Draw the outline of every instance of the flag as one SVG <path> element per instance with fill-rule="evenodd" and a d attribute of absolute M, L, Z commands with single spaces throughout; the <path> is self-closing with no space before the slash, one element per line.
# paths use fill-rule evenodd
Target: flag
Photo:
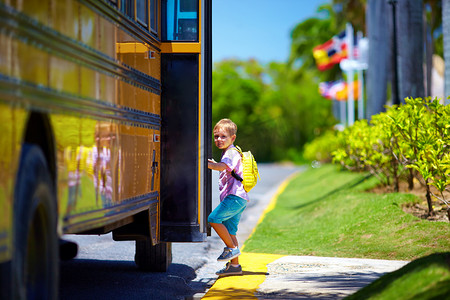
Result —
<path fill-rule="evenodd" d="M 313 51 L 313 55 L 316 61 L 317 66 L 320 71 L 323 71 L 329 69 L 334 65 L 340 62 L 342 59 L 347 57 L 347 49 L 346 32 L 344 31 L 339 34 L 334 36 L 329 40 L 323 44 L 314 47 Z"/>
<path fill-rule="evenodd" d="M 342 80 L 337 80 L 339 81 L 323 82 L 319 83 L 319 93 L 324 97 L 331 100 L 332 99 L 340 101 L 346 101 L 348 96 L 348 84 Z M 354 99 L 358 98 L 358 81 L 354 81 L 353 86 L 354 95 Z"/>
<path fill-rule="evenodd" d="M 344 89 L 345 85 L 345 82 L 341 80 L 337 81 L 321 82 L 319 84 L 319 93 L 324 97 L 331 100 L 332 99 L 336 99 L 337 92 Z"/>

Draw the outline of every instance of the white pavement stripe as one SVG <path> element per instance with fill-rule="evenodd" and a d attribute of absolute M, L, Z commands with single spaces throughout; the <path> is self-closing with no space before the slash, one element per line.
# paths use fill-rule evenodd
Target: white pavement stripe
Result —
<path fill-rule="evenodd" d="M 400 261 L 371 259 L 349 258 L 320 257 L 306 256 L 285 256 L 273 262 L 268 265 L 268 275 L 264 283 L 260 285 L 257 294 L 259 299 L 265 299 L 264 295 L 275 294 L 279 296 L 283 294 L 287 296 L 300 295 L 319 295 L 323 296 L 327 295 L 336 299 L 342 298 L 355 292 L 385 274 L 396 270 L 406 265 L 409 261 Z"/>

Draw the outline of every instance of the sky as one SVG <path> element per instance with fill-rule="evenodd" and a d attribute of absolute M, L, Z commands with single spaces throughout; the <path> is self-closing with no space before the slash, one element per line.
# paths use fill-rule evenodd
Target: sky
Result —
<path fill-rule="evenodd" d="M 274 61 L 284 62 L 288 59 L 291 41 L 290 34 L 295 25 L 308 18 L 315 16 L 318 8 L 321 4 L 332 2 L 329 0 L 213 0 L 212 13 L 212 29 L 213 63 L 228 58 L 235 58 L 246 60 L 253 58 L 263 63 Z"/>

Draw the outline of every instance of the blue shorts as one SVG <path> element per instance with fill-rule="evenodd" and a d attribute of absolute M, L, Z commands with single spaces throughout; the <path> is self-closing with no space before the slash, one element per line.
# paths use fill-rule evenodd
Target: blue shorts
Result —
<path fill-rule="evenodd" d="M 246 207 L 248 201 L 244 199 L 235 195 L 228 195 L 211 213 L 208 218 L 208 223 L 220 223 L 224 224 L 228 231 L 230 235 L 236 235 L 238 228 L 238 224 L 240 220 L 242 213 Z"/>

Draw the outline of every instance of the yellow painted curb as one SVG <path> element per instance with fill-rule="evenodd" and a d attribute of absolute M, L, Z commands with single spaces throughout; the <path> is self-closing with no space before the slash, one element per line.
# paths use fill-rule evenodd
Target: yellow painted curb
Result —
<path fill-rule="evenodd" d="M 267 273 L 267 265 L 284 256 L 285 255 L 250 253 L 243 252 L 245 245 L 241 249 L 242 254 L 238 257 L 243 270 L 243 276 L 231 276 L 219 278 L 209 290 L 201 299 L 258 299 L 255 295 L 258 288 L 265 280 Z M 255 232 L 256 228 L 263 220 L 266 214 L 274 208 L 279 195 L 283 192 L 291 180 L 299 172 L 296 172 L 288 177 L 279 187 L 275 195 L 271 200 L 269 204 L 264 211 L 257 224 L 250 235 L 251 236 Z"/>
<path fill-rule="evenodd" d="M 272 210 L 273 210 L 275 206 L 279 196 L 286 188 L 287 186 L 290 182 L 298 173 L 297 171 L 286 178 L 281 184 L 274 195 L 269 204 L 265 209 L 259 219 L 258 222 L 253 229 L 248 239 L 253 235 L 255 231 L 258 226 L 263 220 L 264 219 L 266 214 Z M 245 247 L 245 242 L 244 244 L 241 248 L 241 251 L 243 251 Z"/>
<path fill-rule="evenodd" d="M 202 299 L 257 299 L 255 293 L 261 283 L 263 283 L 267 274 L 267 265 L 272 262 L 284 256 L 284 255 L 249 253 L 242 253 L 239 258 L 243 271 L 243 276 L 234 276 L 222 277 L 218 279 Z"/>

